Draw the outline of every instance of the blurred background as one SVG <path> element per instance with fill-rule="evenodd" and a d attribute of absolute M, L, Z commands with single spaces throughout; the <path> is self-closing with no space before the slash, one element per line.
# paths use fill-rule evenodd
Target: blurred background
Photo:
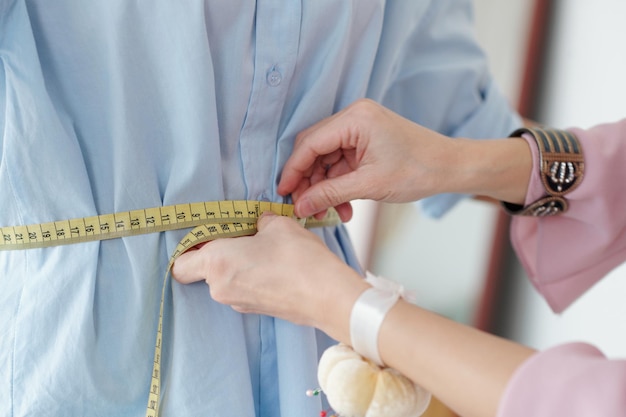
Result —
<path fill-rule="evenodd" d="M 586 341 L 594 344 L 610 357 L 626 355 L 626 265 L 617 268 L 561 315 L 555 315 L 533 289 L 510 246 L 508 233 L 509 217 L 493 204 L 467 199 L 438 221 L 424 216 L 416 204 L 383 204 L 361 201 L 355 203 L 355 216 L 348 226 L 363 267 L 376 274 L 398 280 L 418 294 L 417 303 L 442 315 L 539 349 L 570 341 Z M 626 54 L 623 47 L 626 37 L 626 0 L 475 0 L 476 36 L 485 49 L 495 79 L 512 104 L 523 116 L 558 129 L 574 126 L 585 128 L 626 117 Z M 452 416 L 451 412 L 435 403 L 428 416 Z"/>

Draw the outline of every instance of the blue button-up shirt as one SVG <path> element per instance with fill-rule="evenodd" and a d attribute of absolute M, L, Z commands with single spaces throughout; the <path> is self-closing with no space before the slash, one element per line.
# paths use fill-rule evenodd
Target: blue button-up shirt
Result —
<path fill-rule="evenodd" d="M 506 135 L 520 123 L 489 77 L 485 57 L 472 37 L 470 4 L 464 0 L 280 0 L 98 1 L 0 0 L 0 226 L 28 224 L 188 202 L 234 199 L 282 201 L 275 188 L 297 132 L 363 97 L 370 97 L 412 119 L 448 135 L 483 137 Z M 147 402 L 162 280 L 169 256 L 185 230 L 105 241 L 12 252 L 0 252 L 0 416 L 143 416 Z M 243 315 L 213 301 L 204 282 L 185 286 L 173 282 L 167 292 L 163 361 L 162 416 L 206 416 L 315 417 L 323 407 L 319 397 L 307 398 L 305 390 L 316 387 L 317 358 L 332 341 L 315 330 L 259 315 Z M 334 252 L 357 268 L 346 231 L 341 227 L 316 230 Z M 434 214 L 443 212 L 450 202 L 434 199 L 428 209 Z"/>

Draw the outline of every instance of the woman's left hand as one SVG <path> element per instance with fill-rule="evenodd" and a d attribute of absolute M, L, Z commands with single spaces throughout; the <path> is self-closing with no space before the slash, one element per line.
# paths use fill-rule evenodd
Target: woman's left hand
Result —
<path fill-rule="evenodd" d="M 341 320 L 348 322 L 352 305 L 361 292 L 369 286 L 358 273 L 349 267 L 331 252 L 319 238 L 292 219 L 265 212 L 258 221 L 258 233 L 253 236 L 217 240 L 181 255 L 173 266 L 172 275 L 178 282 L 187 283 L 203 280 L 209 285 L 212 298 L 221 303 L 230 305 L 239 312 L 271 315 L 300 324 L 316 326 L 336 338 L 346 340 Z"/>

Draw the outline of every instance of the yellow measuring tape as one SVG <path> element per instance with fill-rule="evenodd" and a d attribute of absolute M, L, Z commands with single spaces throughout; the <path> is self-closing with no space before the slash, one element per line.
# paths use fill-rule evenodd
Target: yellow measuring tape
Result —
<path fill-rule="evenodd" d="M 194 227 L 178 244 L 169 261 L 163 282 L 151 381 L 146 412 L 146 417 L 157 417 L 159 412 L 161 389 L 161 357 L 163 334 L 163 315 L 166 286 L 173 263 L 181 254 L 199 244 L 220 238 L 250 235 L 256 233 L 256 221 L 263 212 L 270 211 L 278 215 L 295 218 L 293 205 L 260 201 L 240 200 L 226 200 L 173 205 L 44 223 L 20 226 L 0 227 L 0 250 L 18 250 L 47 247 L 118 238 Z M 323 219 L 308 218 L 298 220 L 307 228 L 338 225 L 340 221 L 338 214 L 331 208 Z"/>

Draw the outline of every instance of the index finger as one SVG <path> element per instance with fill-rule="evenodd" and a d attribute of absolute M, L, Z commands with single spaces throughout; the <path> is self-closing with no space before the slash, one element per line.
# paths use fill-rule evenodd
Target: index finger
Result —
<path fill-rule="evenodd" d="M 316 163 L 317 159 L 322 156 L 328 155 L 344 147 L 342 141 L 343 133 L 343 128 L 335 129 L 332 126 L 333 122 L 340 113 L 335 114 L 335 115 L 323 120 L 301 132 L 297 135 L 293 151 L 291 155 L 284 166 L 278 186 L 278 192 L 282 195 L 287 195 L 294 191 L 298 186 L 303 178 L 309 176 Z"/>

